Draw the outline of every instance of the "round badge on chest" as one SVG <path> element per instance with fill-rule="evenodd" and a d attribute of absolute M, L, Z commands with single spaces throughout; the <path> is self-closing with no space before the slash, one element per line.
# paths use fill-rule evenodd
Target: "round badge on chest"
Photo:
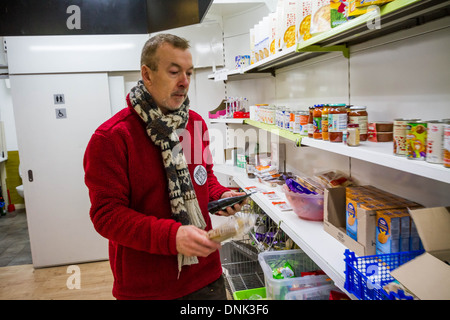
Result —
<path fill-rule="evenodd" d="M 194 174 L 193 172 L 195 183 L 196 181 L 197 185 L 204 185 L 207 179 L 207 173 L 205 167 L 201 166 L 203 165 L 198 165 L 194 170 Z"/>

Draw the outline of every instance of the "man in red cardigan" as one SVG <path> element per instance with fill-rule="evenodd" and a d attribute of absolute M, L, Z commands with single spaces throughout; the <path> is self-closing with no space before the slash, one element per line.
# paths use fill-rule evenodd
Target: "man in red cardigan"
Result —
<path fill-rule="evenodd" d="M 207 239 L 207 231 L 211 229 L 211 222 L 207 208 L 208 201 L 240 194 L 229 190 L 220 184 L 214 174 L 206 124 L 199 114 L 189 109 L 188 90 L 193 69 L 192 58 L 187 41 L 176 36 L 164 34 L 149 39 L 142 50 L 141 65 L 141 79 L 127 96 L 128 107 L 122 110 L 100 126 L 93 135 L 86 150 L 84 159 L 85 179 L 91 202 L 90 217 L 97 232 L 109 240 L 109 258 L 114 278 L 113 295 L 118 299 L 226 299 L 219 252 L 220 244 Z M 174 155 L 180 140 L 185 160 L 171 172 L 178 157 L 171 164 L 166 158 L 165 147 L 174 146 L 169 155 Z M 231 215 L 240 210 L 240 205 L 235 206 L 219 213 L 223 215 Z M 201 227 L 195 226 L 194 220 L 202 222 Z M 183 163 L 186 167 L 185 174 L 181 175 Z M 191 180 L 182 180 L 186 175 Z M 177 179 L 180 190 L 174 183 Z M 178 207 L 180 201 L 186 205 Z"/>

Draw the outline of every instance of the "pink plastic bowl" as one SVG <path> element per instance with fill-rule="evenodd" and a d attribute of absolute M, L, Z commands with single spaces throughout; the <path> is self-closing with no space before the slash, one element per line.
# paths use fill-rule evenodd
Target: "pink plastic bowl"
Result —
<path fill-rule="evenodd" d="M 307 220 L 319 221 L 323 221 L 323 217 L 324 195 L 309 195 L 301 194 L 290 191 L 286 185 L 283 185 L 282 189 L 286 196 L 286 198 L 293 210 L 300 218 Z"/>

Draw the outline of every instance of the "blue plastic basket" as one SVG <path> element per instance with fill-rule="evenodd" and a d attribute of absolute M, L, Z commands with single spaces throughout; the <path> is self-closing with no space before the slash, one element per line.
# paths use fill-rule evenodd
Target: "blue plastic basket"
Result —
<path fill-rule="evenodd" d="M 345 256 L 346 269 L 345 273 L 346 277 L 344 287 L 348 292 L 354 294 L 359 300 L 383 300 L 404 299 L 412 299 L 412 297 L 406 297 L 401 291 L 398 295 L 392 294 L 388 295 L 383 288 L 384 285 L 395 280 L 391 275 L 390 272 L 405 263 L 413 259 L 425 251 L 419 251 L 403 252 L 370 256 L 356 257 L 354 252 L 346 249 L 344 254 Z"/>

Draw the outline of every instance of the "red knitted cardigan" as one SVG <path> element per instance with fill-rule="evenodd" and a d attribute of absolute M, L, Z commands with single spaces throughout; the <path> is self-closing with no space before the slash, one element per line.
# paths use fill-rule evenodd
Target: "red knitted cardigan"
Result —
<path fill-rule="evenodd" d="M 199 257 L 199 264 L 184 266 L 178 278 L 176 242 L 176 233 L 181 224 L 171 218 L 171 208 L 168 196 L 167 181 L 159 147 L 155 146 L 148 137 L 144 123 L 133 109 L 127 97 L 128 107 L 120 111 L 100 126 L 93 135 L 87 147 L 84 158 L 85 182 L 88 188 L 91 202 L 90 217 L 97 232 L 109 240 L 109 259 L 114 278 L 113 295 L 118 299 L 174 299 L 193 292 L 218 279 L 222 272 L 219 254 L 217 251 L 204 258 Z M 217 200 L 228 189 L 222 186 L 214 175 L 206 123 L 199 114 L 190 110 L 186 133 L 182 135 L 181 141 L 198 201 L 207 225 L 206 230 L 211 229 L 211 223 L 206 204 L 212 200 Z"/>

